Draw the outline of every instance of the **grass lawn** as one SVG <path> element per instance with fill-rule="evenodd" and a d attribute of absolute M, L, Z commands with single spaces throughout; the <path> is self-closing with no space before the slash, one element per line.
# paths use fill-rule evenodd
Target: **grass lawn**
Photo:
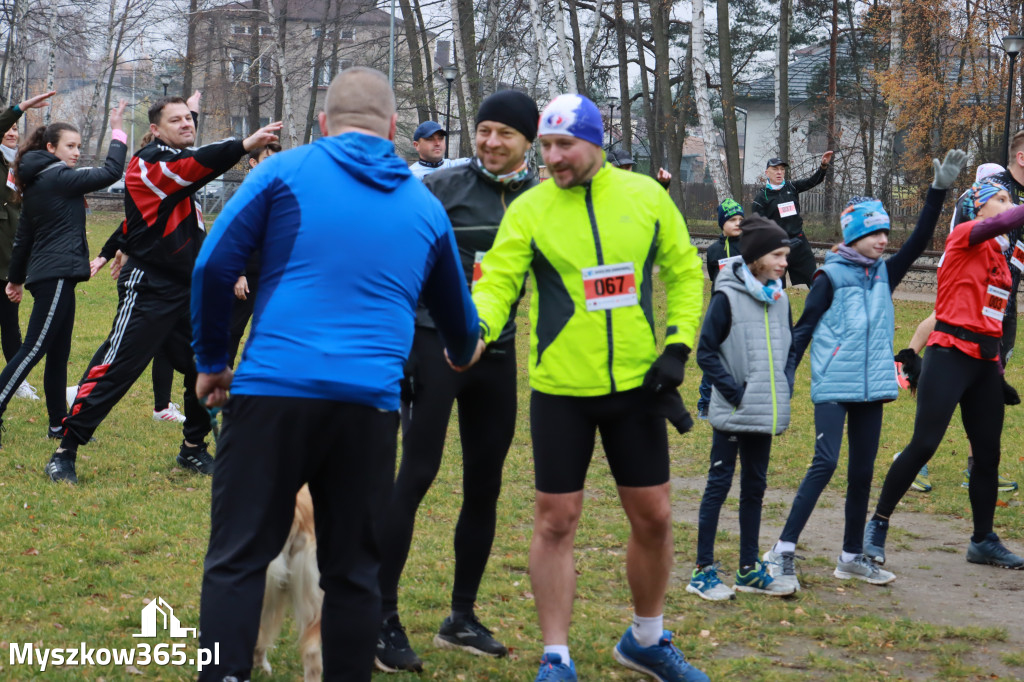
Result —
<path fill-rule="evenodd" d="M 153 422 L 151 381 L 148 370 L 95 434 L 99 441 L 79 450 L 78 487 L 52 485 L 42 471 L 55 443 L 45 438 L 45 404 L 14 399 L 5 417 L 0 474 L 0 651 L 0 679 L 178 680 L 192 677 L 186 668 L 147 666 L 60 667 L 41 673 L 10 662 L 10 644 L 32 642 L 41 647 L 134 647 L 145 600 L 163 596 L 185 627 L 197 627 L 202 564 L 208 533 L 209 479 L 187 474 L 173 463 L 182 436 L 176 426 Z M 675 528 L 676 566 L 666 609 L 667 624 L 686 655 L 715 679 L 768 680 L 988 679 L 992 670 L 975 653 L 988 646 L 1004 678 L 1024 679 L 1024 661 L 1019 638 L 1024 611 L 1016 610 L 1005 617 L 1014 628 L 932 622 L 878 599 L 890 589 L 845 584 L 837 597 L 835 581 L 814 581 L 794 599 L 769 601 L 745 595 L 728 604 L 709 604 L 683 592 L 695 553 L 696 527 L 680 521 Z M 527 549 L 531 531 L 533 482 L 527 415 L 527 372 L 521 363 L 519 426 L 506 466 L 497 537 L 478 603 L 479 617 L 511 648 L 509 659 L 489 660 L 434 649 L 429 642 L 447 612 L 452 576 L 452 530 L 458 515 L 461 490 L 460 450 L 453 417 L 447 451 L 438 480 L 423 503 L 400 595 L 403 621 L 426 666 L 423 678 L 445 680 L 533 680 L 541 646 L 527 571 Z M 587 499 L 577 541 L 578 589 L 570 644 L 583 680 L 636 680 L 641 678 L 612 662 L 611 650 L 631 619 L 624 567 L 627 528 L 606 463 L 598 451 L 587 482 Z M 812 456 L 814 433 L 807 361 L 798 374 L 791 429 L 775 441 L 768 486 L 790 500 Z M 967 444 L 956 419 L 930 469 L 935 489 L 930 495 L 909 495 L 900 509 L 953 520 L 971 517 L 966 492 L 960 488 Z M 77 288 L 77 320 L 68 381 L 74 383 L 109 330 L 116 305 L 115 285 L 106 271 Z M 873 500 L 892 454 L 909 441 L 916 403 L 905 395 L 886 408 Z M 700 423 L 690 434 L 670 438 L 673 477 L 694 479 L 706 473 L 711 430 Z M 1024 407 L 1007 410 L 1001 473 L 1023 481 L 1021 450 Z M 996 511 L 997 530 L 1013 549 L 1024 550 L 1024 521 L 1019 494 L 1011 494 Z M 297 680 L 303 673 L 288 628 L 278 648 L 271 653 L 274 675 L 255 674 L 253 680 Z M 897 301 L 896 349 L 903 347 L 931 305 Z M 736 570 L 735 523 L 722 523 L 718 554 L 727 572 Z M 120 217 L 109 212 L 90 217 L 90 242 L 95 254 Z M 700 375 L 691 361 L 683 396 L 693 409 Z M 696 510 L 700 494 L 688 489 L 674 499 L 679 513 Z M 788 503 L 766 503 L 765 521 L 778 524 L 788 510 Z M 1010 363 L 1008 380 L 1024 390 L 1024 369 L 1020 361 Z M 526 355 L 526 311 L 520 307 L 520 359 Z M 829 489 L 841 493 L 846 481 L 842 464 Z M 42 390 L 41 365 L 32 372 L 31 382 Z M 792 297 L 795 319 L 803 306 L 803 294 Z M 22 307 L 23 329 L 32 305 L 28 295 Z M 1024 588 L 1024 574 L 1013 573 L 1017 590 Z M 829 563 L 817 551 L 808 565 Z M 726 510 L 736 508 L 736 485 Z M 955 548 L 962 558 L 962 536 Z"/>

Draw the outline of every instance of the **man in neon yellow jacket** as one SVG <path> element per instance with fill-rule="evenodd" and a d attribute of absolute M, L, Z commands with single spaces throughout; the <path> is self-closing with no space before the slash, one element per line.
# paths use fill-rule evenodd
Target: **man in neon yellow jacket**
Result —
<path fill-rule="evenodd" d="M 535 522 L 530 554 L 530 573 L 545 649 L 537 680 L 577 680 L 568 648 L 568 633 L 575 588 L 573 557 L 574 536 L 582 508 L 584 483 L 598 430 L 604 449 L 631 527 L 626 567 L 635 609 L 634 622 L 615 648 L 614 656 L 621 664 L 664 680 L 700 681 L 708 677 L 688 664 L 662 626 L 663 605 L 673 554 L 666 416 L 682 431 L 691 423 L 675 390 L 682 382 L 684 365 L 695 339 L 701 312 L 703 285 L 701 263 L 677 208 L 655 179 L 621 171 L 604 162 L 601 114 L 591 101 L 579 95 L 562 95 L 551 102 L 541 115 L 539 130 L 543 157 L 553 179 L 529 191 L 509 206 L 472 294 L 482 323 L 478 353 L 498 336 L 529 271 L 535 280 L 530 302 L 530 347 L 531 419 L 536 485 Z M 665 352 L 658 356 L 651 272 L 657 264 L 667 292 Z"/>

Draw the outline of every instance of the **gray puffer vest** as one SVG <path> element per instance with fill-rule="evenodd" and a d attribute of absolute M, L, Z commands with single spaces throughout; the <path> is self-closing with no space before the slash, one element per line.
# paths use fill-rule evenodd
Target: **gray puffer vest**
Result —
<path fill-rule="evenodd" d="M 780 298 L 770 305 L 751 297 L 737 271 L 742 265 L 738 263 L 719 272 L 714 291 L 722 293 L 728 298 L 732 320 L 730 332 L 721 345 L 719 355 L 724 365 L 738 385 L 746 387 L 740 406 L 735 408 L 713 387 L 709 409 L 709 421 L 715 429 L 728 432 L 780 434 L 788 427 L 790 416 L 790 389 L 784 372 L 791 344 L 790 312 L 788 298 L 783 290 Z"/>

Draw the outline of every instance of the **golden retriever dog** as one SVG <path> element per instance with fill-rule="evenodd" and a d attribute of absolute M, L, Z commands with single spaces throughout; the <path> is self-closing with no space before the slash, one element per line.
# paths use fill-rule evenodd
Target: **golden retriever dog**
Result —
<path fill-rule="evenodd" d="M 259 634 L 254 653 L 254 668 L 261 668 L 269 674 L 272 670 L 266 656 L 280 632 L 287 605 L 291 604 L 298 635 L 298 644 L 304 667 L 304 682 L 319 682 L 322 677 L 321 634 L 321 610 L 324 594 L 319 585 L 320 576 L 317 563 L 313 507 L 308 486 L 303 486 L 297 494 L 293 524 L 283 550 L 268 567 Z"/>

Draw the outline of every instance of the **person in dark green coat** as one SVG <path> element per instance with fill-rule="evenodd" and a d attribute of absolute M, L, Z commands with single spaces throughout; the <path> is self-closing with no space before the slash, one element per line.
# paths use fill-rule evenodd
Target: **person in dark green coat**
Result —
<path fill-rule="evenodd" d="M 14 239 L 21 213 L 21 199 L 16 187 L 11 168 L 18 147 L 19 135 L 17 124 L 25 110 L 46 107 L 55 90 L 34 96 L 8 108 L 0 114 L 0 130 L 4 134 L 0 143 L 0 171 L 5 179 L 5 187 L 0 190 L 0 273 L 0 289 L 6 287 Z M 18 313 L 20 304 L 8 300 L 6 296 L 0 296 L 0 348 L 6 361 L 10 361 L 21 347 L 22 339 Z M 16 397 L 39 400 L 36 390 L 26 381 L 17 389 Z"/>

